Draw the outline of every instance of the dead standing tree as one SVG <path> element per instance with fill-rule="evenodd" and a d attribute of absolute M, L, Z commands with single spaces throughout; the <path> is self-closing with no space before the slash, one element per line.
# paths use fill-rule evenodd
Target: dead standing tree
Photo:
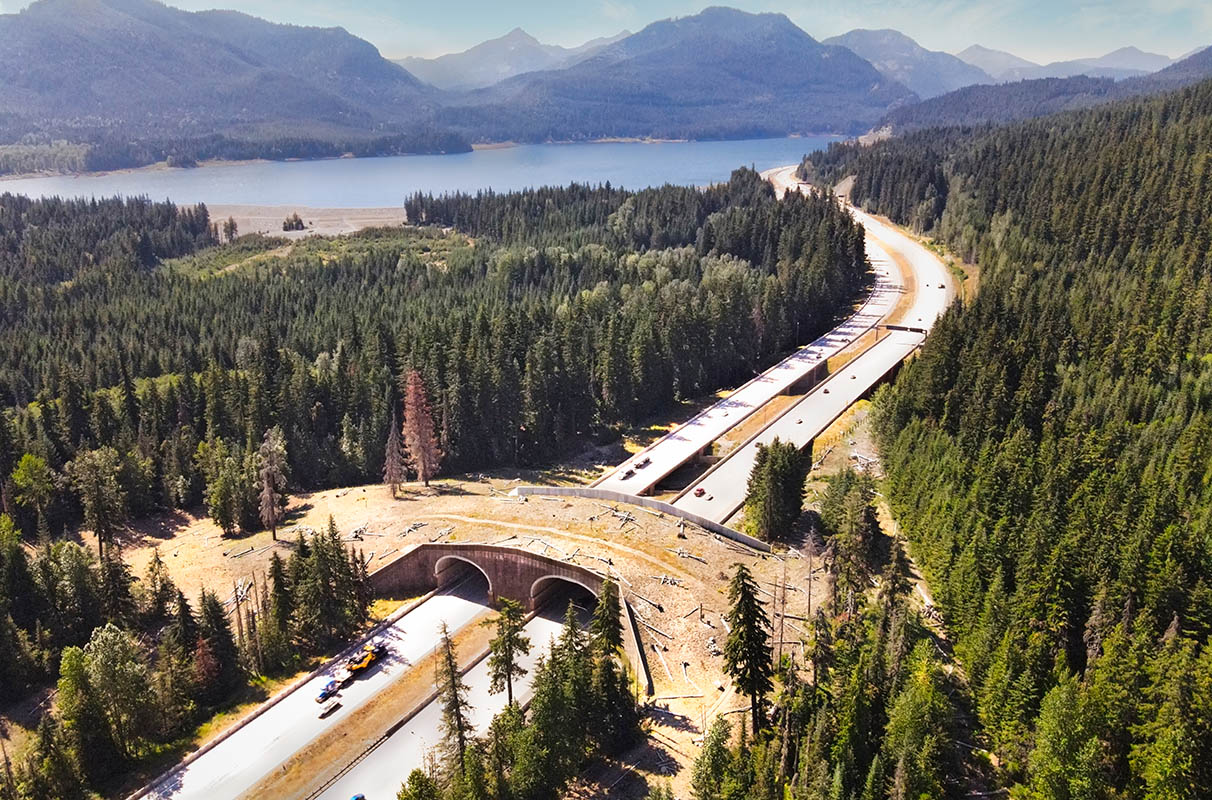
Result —
<path fill-rule="evenodd" d="M 439 448 L 432 414 L 422 376 L 416 369 L 409 371 L 406 383 L 404 400 L 405 410 L 405 419 L 403 429 L 404 441 L 409 463 L 420 481 L 428 488 L 431 479 L 437 474 L 440 465 L 442 454 Z"/>

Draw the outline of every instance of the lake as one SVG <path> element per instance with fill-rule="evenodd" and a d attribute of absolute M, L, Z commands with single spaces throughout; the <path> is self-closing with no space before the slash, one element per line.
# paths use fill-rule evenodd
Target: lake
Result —
<path fill-rule="evenodd" d="M 262 162 L 208 166 L 195 169 L 146 169 L 97 175 L 32 178 L 0 181 L 0 191 L 33 196 L 93 197 L 146 195 L 156 200 L 168 199 L 181 204 L 298 205 L 325 208 L 399 207 L 407 196 L 417 191 L 436 192 L 489 190 L 503 191 L 576 182 L 596 184 L 607 182 L 632 189 L 671 184 L 702 186 L 727 179 L 733 169 L 746 165 L 762 170 L 798 162 L 806 153 L 826 146 L 838 137 L 806 137 L 802 138 L 711 142 L 548 144 L 480 150 L 468 154 L 288 162 Z"/>

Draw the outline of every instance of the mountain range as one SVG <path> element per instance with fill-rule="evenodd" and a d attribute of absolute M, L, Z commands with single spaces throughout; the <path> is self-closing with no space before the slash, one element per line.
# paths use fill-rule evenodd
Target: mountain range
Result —
<path fill-rule="evenodd" d="M 846 47 L 868 61 L 887 77 L 899 82 L 924 99 L 940 95 L 968 85 L 993 82 L 993 78 L 984 70 L 947 53 L 927 50 L 909 37 L 895 30 L 857 30 L 825 40 L 824 43 Z"/>
<path fill-rule="evenodd" d="M 465 150 L 474 142 L 581 141 L 608 138 L 734 138 L 822 133 L 858 134 L 885 120 L 904 126 L 938 108 L 942 117 L 993 119 L 1095 101 L 1113 91 L 1099 83 L 1017 84 L 1008 109 L 988 109 L 1000 96 L 990 84 L 1036 70 L 1137 76 L 1170 60 L 1129 47 L 1097 58 L 1041 67 L 1006 53 L 973 47 L 956 56 L 925 49 L 896 30 L 858 30 L 824 41 L 816 40 L 779 13 L 753 14 L 726 8 L 709 8 L 697 15 L 654 22 L 640 31 L 567 48 L 543 44 L 520 29 L 457 54 L 390 62 L 371 44 L 339 28 L 312 28 L 277 24 L 232 11 L 185 12 L 153 0 L 37 0 L 22 13 L 0 15 L 0 144 L 74 142 L 108 153 L 105 169 L 174 158 L 180 164 L 203 158 L 286 157 Z M 1203 74 L 1198 53 L 1183 76 L 1158 77 L 1158 87 Z"/>
<path fill-rule="evenodd" d="M 750 14 L 726 8 L 710 8 L 695 16 L 657 22 L 568 68 L 524 74 L 455 99 L 437 115 L 441 124 L 491 139 L 539 141 L 620 137 L 694 138 L 730 138 L 798 133 L 860 132 L 891 108 L 917 99 L 913 93 L 846 48 L 819 43 L 781 14 Z"/>
<path fill-rule="evenodd" d="M 1081 75 L 1098 78 L 1111 78 L 1117 80 L 1140 76 L 1158 71 L 1174 63 L 1173 59 L 1163 55 L 1145 52 L 1135 47 L 1123 47 L 1099 57 L 1054 62 L 1044 65 L 1037 64 L 1009 53 L 975 45 L 956 55 L 968 64 L 983 70 L 998 82 L 1009 82 L 1050 78 L 1066 78 Z"/>
<path fill-rule="evenodd" d="M 275 24 L 233 11 L 186 12 L 150 0 L 39 0 L 20 14 L 0 15 L 0 114 L 36 120 L 52 127 L 112 130 L 145 136 L 200 134 L 221 130 L 248 136 L 281 135 L 302 130 L 327 136 L 401 129 L 423 121 L 435 104 L 435 93 L 402 68 L 383 59 L 372 45 L 339 29 L 305 28 Z"/>
<path fill-rule="evenodd" d="M 523 73 L 566 68 L 588 58 L 604 48 L 630 35 L 628 30 L 617 35 L 593 40 L 575 48 L 544 44 L 518 27 L 504 36 L 484 42 L 460 53 L 447 54 L 436 58 L 408 57 L 395 62 L 423 81 L 440 89 L 455 91 L 482 88 Z"/>
<path fill-rule="evenodd" d="M 1038 117 L 1058 112 L 1085 108 L 1116 100 L 1180 89 L 1212 78 L 1212 46 L 1201 50 L 1158 71 L 1121 80 L 1080 75 L 1063 78 L 1041 78 L 989 85 L 974 85 L 909 106 L 894 109 L 880 124 L 897 133 L 942 125 L 968 126 L 992 123 L 997 124 Z"/>

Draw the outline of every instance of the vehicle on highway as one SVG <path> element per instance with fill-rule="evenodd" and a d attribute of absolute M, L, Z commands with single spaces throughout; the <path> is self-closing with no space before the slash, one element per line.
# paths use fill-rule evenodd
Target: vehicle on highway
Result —
<path fill-rule="evenodd" d="M 380 643 L 368 643 L 363 649 L 349 658 L 346 663 L 346 667 L 352 676 L 360 672 L 364 671 L 386 652 L 386 647 Z"/>
<path fill-rule="evenodd" d="M 700 487 L 694 490 L 694 496 L 700 498 L 704 496 L 706 492 L 704 488 Z"/>
<path fill-rule="evenodd" d="M 636 468 L 641 469 L 651 464 L 651 459 L 648 457 L 646 457 L 638 463 L 637 462 Z"/>
<path fill-rule="evenodd" d="M 635 469 L 629 469 L 621 476 L 621 480 L 627 480 L 635 475 Z"/>
<path fill-rule="evenodd" d="M 823 391 L 824 394 L 829 394 L 830 390 L 828 388 L 824 388 Z"/>
<path fill-rule="evenodd" d="M 321 703 L 336 695 L 340 687 L 340 682 L 334 679 L 327 682 L 315 699 L 317 703 Z"/>
<path fill-rule="evenodd" d="M 330 715 L 338 709 L 342 704 L 339 699 L 334 698 L 322 706 L 318 716 L 322 719 Z"/>

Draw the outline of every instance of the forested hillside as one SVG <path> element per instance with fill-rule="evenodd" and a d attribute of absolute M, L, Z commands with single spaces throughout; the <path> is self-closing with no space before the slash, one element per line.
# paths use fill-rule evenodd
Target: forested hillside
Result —
<path fill-rule="evenodd" d="M 1001 124 L 1096 106 L 1104 103 L 1184 88 L 1212 77 L 1212 48 L 1207 48 L 1157 72 L 1117 81 L 1113 78 L 1093 72 L 1067 77 L 1045 77 L 987 86 L 968 86 L 946 94 L 892 110 L 882 122 L 897 132 L 906 132 L 945 125 L 966 126 Z"/>
<path fill-rule="evenodd" d="M 186 12 L 151 0 L 39 0 L 20 13 L 0 14 L 0 159 L 0 174 L 39 171 L 94 171 L 130 167 L 165 161 L 182 167 L 204 159 L 293 158 L 469 151 L 466 140 L 431 126 L 436 93 L 399 66 L 383 59 L 372 45 L 338 28 L 319 29 L 275 24 L 231 11 Z"/>
<path fill-rule="evenodd" d="M 813 157 L 811 171 L 824 183 L 855 173 L 854 201 L 926 230 L 982 267 L 980 294 L 945 317 L 920 355 L 878 401 L 879 432 L 893 505 L 943 607 L 977 697 L 979 716 L 1007 780 L 1022 783 L 1022 798 L 1197 798 L 1212 785 L 1212 539 L 1212 89 L 1212 82 L 1157 99 L 1122 103 L 974 134 L 928 131 L 868 148 L 847 145 Z"/>
<path fill-rule="evenodd" d="M 407 205 L 410 219 L 458 229 L 421 228 L 374 231 L 350 239 L 308 241 L 286 257 L 257 255 L 282 243 L 253 237 L 166 263 L 160 261 L 215 241 L 205 213 L 140 202 L 58 203 L 2 198 L 5 237 L 0 242 L 0 388 L 16 410 L 3 418 L 0 473 L 8 477 L 22 453 L 32 453 L 56 475 L 81 454 L 112 445 L 123 459 L 123 488 L 135 515 L 160 507 L 196 505 L 213 479 L 199 445 L 223 442 L 223 461 L 246 465 L 269 427 L 282 426 L 294 484 L 309 489 L 381 480 L 390 421 L 399 420 L 403 378 L 411 367 L 422 373 L 448 470 L 465 472 L 498 464 L 540 464 L 576 441 L 599 437 L 683 399 L 744 381 L 787 349 L 821 334 L 858 294 L 867 276 L 862 232 L 835 204 L 806 197 L 780 202 L 753 171 L 741 171 L 727 184 L 704 192 L 672 187 L 633 194 L 608 187 L 547 189 L 518 194 L 413 198 Z M 5 503 L 29 532 L 43 511 L 53 532 L 75 515 L 75 501 L 65 491 L 40 508 L 14 501 L 19 492 L 9 480 Z M 239 510 L 245 526 L 256 525 L 255 494 Z"/>
<path fill-rule="evenodd" d="M 709 8 L 698 15 L 657 22 L 568 68 L 520 75 L 484 90 L 451 99 L 437 116 L 440 126 L 453 128 L 478 141 L 538 141 L 630 137 L 721 139 L 829 132 L 862 133 L 894 106 L 916 99 L 912 92 L 846 48 L 821 44 L 780 14 L 751 14 L 727 8 Z"/>

